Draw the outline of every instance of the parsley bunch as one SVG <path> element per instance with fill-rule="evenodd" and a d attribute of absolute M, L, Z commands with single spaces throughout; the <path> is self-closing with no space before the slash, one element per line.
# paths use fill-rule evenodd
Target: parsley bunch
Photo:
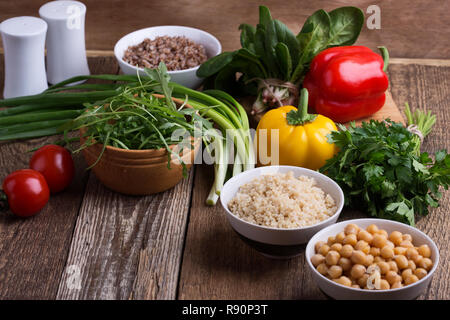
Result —
<path fill-rule="evenodd" d="M 438 202 L 442 195 L 439 189 L 440 185 L 447 190 L 450 183 L 450 157 L 445 150 L 437 151 L 434 162 L 427 153 L 420 153 L 420 140 L 400 123 L 387 120 L 383 122 L 372 120 L 368 122 L 363 122 L 361 127 L 356 127 L 354 123 L 347 128 L 339 124 L 340 131 L 335 131 L 330 134 L 329 141 L 337 146 L 341 150 L 319 170 L 325 173 L 336 181 L 344 191 L 346 205 L 364 210 L 376 217 L 394 220 L 413 225 L 415 214 L 425 215 L 429 213 L 428 207 L 438 207 Z M 426 130 L 416 123 L 421 131 L 427 134 L 431 130 Z"/>

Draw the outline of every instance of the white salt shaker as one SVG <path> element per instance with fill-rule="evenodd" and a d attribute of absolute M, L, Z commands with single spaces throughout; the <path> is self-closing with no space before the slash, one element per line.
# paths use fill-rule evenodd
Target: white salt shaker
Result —
<path fill-rule="evenodd" d="M 5 72 L 5 76 L 3 96 L 6 99 L 20 96 L 38 94 L 47 89 L 48 85 L 45 68 L 45 42 L 47 27 L 46 21 L 35 17 L 23 16 L 8 19 L 2 22 L 0 26 L 4 50 Z"/>
<path fill-rule="evenodd" d="M 86 75 L 90 74 L 86 57 L 85 40 L 85 24 L 86 6 L 82 3 L 78 1 L 69 1 L 63 0 L 49 2 L 40 7 L 39 12 L 40 17 L 46 21 L 48 25 L 47 38 L 46 44 L 47 50 L 47 76 L 49 83 L 54 84 L 72 77 L 80 75 Z"/>

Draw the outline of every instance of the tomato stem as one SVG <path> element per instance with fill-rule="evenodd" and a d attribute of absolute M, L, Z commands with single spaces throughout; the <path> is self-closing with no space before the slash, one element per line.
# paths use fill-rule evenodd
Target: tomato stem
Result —
<path fill-rule="evenodd" d="M 9 208 L 7 196 L 4 192 L 4 191 L 0 189 L 0 212 L 3 211 L 7 211 Z"/>

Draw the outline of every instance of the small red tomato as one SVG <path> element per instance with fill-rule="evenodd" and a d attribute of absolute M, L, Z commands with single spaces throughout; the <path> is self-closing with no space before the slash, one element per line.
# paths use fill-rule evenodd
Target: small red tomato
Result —
<path fill-rule="evenodd" d="M 50 192 L 46 181 L 43 175 L 35 170 L 27 169 L 23 169 L 14 172 L 8 175 L 3 182 L 3 191 L 6 195 L 10 210 L 16 215 L 22 217 L 28 217 L 33 215 L 40 211 L 48 202 Z"/>
<path fill-rule="evenodd" d="M 45 178 L 52 193 L 56 193 L 65 189 L 71 182 L 75 172 L 73 160 L 68 150 L 58 145 L 46 145 L 37 150 L 33 155 L 30 161 L 30 168 L 40 172 Z"/>

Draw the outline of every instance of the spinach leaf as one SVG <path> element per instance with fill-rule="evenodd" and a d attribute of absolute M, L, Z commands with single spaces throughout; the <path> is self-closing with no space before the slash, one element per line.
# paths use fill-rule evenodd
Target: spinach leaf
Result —
<path fill-rule="evenodd" d="M 364 14 L 361 9 L 354 7 L 341 7 L 329 12 L 329 14 L 331 21 L 330 38 L 327 44 L 328 47 L 337 46 L 351 45 L 355 43 L 361 31 L 362 27 L 364 23 Z"/>
<path fill-rule="evenodd" d="M 237 53 L 233 52 L 224 52 L 208 60 L 200 66 L 196 73 L 198 77 L 205 78 L 213 75 L 218 72 L 225 67 L 232 61 L 234 56 Z"/>
<path fill-rule="evenodd" d="M 272 18 L 269 9 L 265 6 L 259 6 L 259 24 L 265 26 L 272 21 Z"/>
<path fill-rule="evenodd" d="M 284 79 L 289 79 L 290 75 L 292 71 L 292 61 L 290 53 L 288 48 L 284 43 L 280 42 L 276 45 L 275 49 L 279 66 L 284 75 Z"/>
<path fill-rule="evenodd" d="M 267 78 L 267 72 L 260 60 L 258 56 L 247 49 L 243 48 L 242 48 L 237 51 L 237 56 L 246 59 L 255 64 L 259 67 L 261 74 L 262 72 L 262 77 Z"/>
<path fill-rule="evenodd" d="M 256 28 L 248 24 L 242 24 L 239 26 L 239 30 L 241 30 L 240 41 L 242 48 L 246 49 L 253 53 L 256 53 L 255 48 L 254 41 L 255 43 L 255 38 Z"/>
<path fill-rule="evenodd" d="M 310 62 L 315 55 L 327 47 L 328 44 L 331 26 L 331 20 L 329 14 L 321 9 L 317 11 L 307 19 L 302 29 L 297 37 L 301 54 L 298 63 L 290 80 L 290 81 L 294 83 L 299 79 L 303 72 L 306 64 Z"/>

